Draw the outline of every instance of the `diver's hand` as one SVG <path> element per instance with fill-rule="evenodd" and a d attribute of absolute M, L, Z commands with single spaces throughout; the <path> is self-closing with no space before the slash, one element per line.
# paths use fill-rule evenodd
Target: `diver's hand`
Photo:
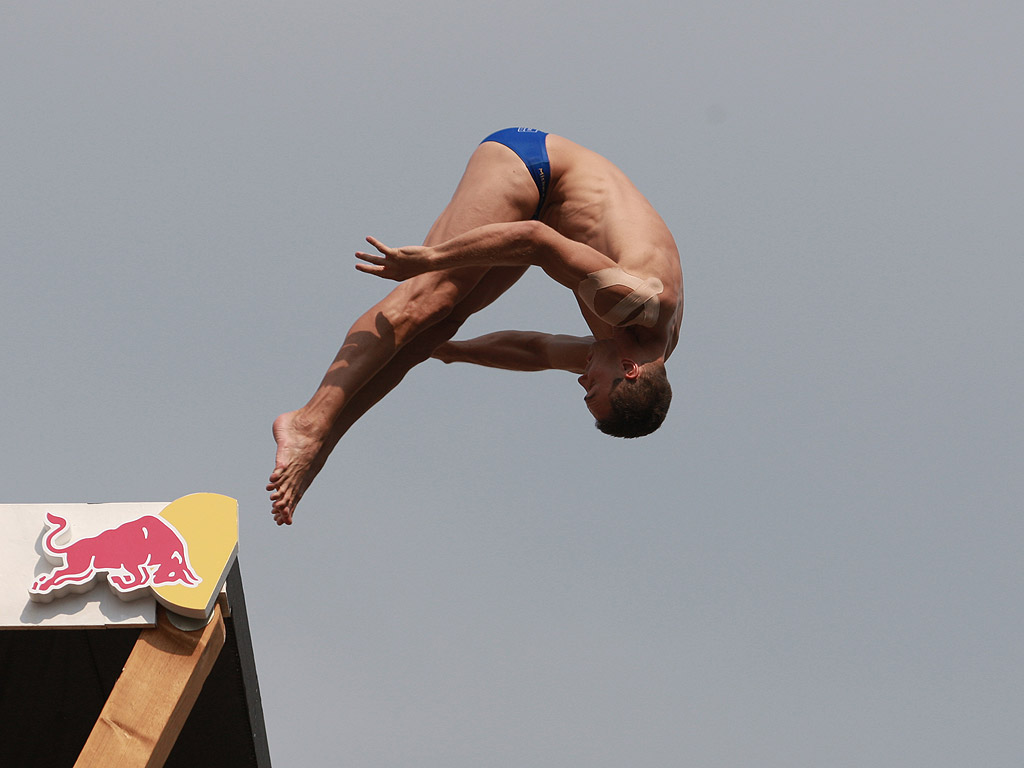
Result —
<path fill-rule="evenodd" d="M 401 281 L 432 270 L 433 249 L 426 246 L 411 246 L 392 248 L 371 236 L 365 239 L 383 255 L 356 252 L 355 257 L 366 263 L 358 263 L 354 266 L 361 272 L 396 281 Z"/>

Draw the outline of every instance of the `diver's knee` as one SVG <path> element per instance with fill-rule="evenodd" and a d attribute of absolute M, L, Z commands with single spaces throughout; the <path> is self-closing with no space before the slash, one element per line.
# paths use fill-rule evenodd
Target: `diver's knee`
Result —
<path fill-rule="evenodd" d="M 403 331 L 410 334 L 417 334 L 443 321 L 451 315 L 457 306 L 461 295 L 457 286 L 448 281 L 431 282 L 414 285 L 403 284 L 391 297 L 385 310 L 385 315 L 389 323 L 398 331 Z"/>

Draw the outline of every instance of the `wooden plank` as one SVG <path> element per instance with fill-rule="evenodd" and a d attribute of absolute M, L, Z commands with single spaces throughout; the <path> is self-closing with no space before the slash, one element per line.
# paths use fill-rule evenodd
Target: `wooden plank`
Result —
<path fill-rule="evenodd" d="M 162 768 L 224 643 L 226 632 L 221 607 L 217 604 L 210 624 L 200 630 L 185 632 L 171 625 L 164 610 L 160 609 L 157 628 L 143 630 L 76 763 L 74 768 Z"/>

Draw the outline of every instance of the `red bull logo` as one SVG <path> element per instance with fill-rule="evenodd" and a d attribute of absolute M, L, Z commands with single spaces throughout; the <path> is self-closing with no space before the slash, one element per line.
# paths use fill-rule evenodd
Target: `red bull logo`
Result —
<path fill-rule="evenodd" d="M 145 587 L 178 584 L 193 587 L 202 582 L 189 561 L 187 542 L 171 524 L 157 516 L 148 515 L 104 531 L 95 536 L 82 538 L 62 546 L 57 539 L 67 539 L 70 534 L 67 521 L 54 513 L 47 513 L 46 518 L 50 530 L 43 540 L 43 550 L 48 562 L 59 567 L 36 579 L 29 591 L 31 599 L 46 603 L 66 591 L 83 591 L 91 587 L 98 576 L 105 573 L 110 586 L 126 599 L 143 594 L 140 590 Z"/>
<path fill-rule="evenodd" d="M 170 610 L 183 616 L 199 619 L 208 618 L 237 553 L 237 501 L 228 497 L 215 494 L 201 493 L 183 497 L 165 506 L 155 514 L 135 513 L 136 517 L 89 528 L 87 536 L 74 537 L 68 519 L 52 510 L 46 510 L 43 531 L 38 543 L 50 571 L 37 574 L 28 590 L 31 602 L 48 603 L 67 594 L 88 592 L 99 581 L 105 578 L 113 592 L 124 601 L 150 595 Z"/>

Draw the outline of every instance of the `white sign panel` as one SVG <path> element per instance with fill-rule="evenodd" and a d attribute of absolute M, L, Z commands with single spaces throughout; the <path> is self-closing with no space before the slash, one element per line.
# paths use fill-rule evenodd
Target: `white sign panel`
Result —
<path fill-rule="evenodd" d="M 156 621 L 156 599 L 147 593 L 136 599 L 126 600 L 107 584 L 104 573 L 97 572 L 90 582 L 81 585 L 82 592 L 66 589 L 60 598 L 46 602 L 31 598 L 30 590 L 55 569 L 55 564 L 44 555 L 44 538 L 51 528 L 47 521 L 47 513 L 65 520 L 70 534 L 76 541 L 97 536 L 130 520 L 147 515 L 158 515 L 167 503 L 105 503 L 101 504 L 16 504 L 0 505 L 0 523 L 3 533 L 0 543 L 0 628 L 70 628 L 115 626 L 138 627 L 154 626 Z"/>

